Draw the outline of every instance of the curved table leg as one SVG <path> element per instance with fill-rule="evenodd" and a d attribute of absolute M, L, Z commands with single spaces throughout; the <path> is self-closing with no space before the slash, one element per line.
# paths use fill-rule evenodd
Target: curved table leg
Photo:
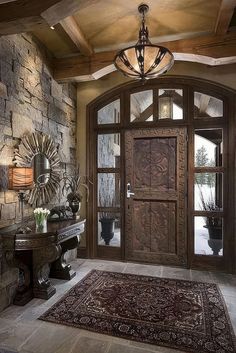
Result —
<path fill-rule="evenodd" d="M 17 256 L 14 251 L 6 251 L 5 257 L 8 265 L 11 267 L 15 267 L 19 269 L 19 280 L 18 285 L 16 289 L 16 293 L 12 302 L 16 305 L 22 306 L 28 303 L 33 297 L 33 293 L 31 283 L 31 273 L 29 264 L 27 260 L 27 256 L 28 255 L 23 252 Z"/>
<path fill-rule="evenodd" d="M 71 269 L 71 265 L 66 263 L 64 256 L 67 251 L 70 250 L 74 249 L 78 246 L 79 242 L 78 241 L 78 237 L 76 236 L 62 243 L 61 242 L 62 253 L 60 257 L 53 263 L 52 262 L 50 273 L 50 277 L 60 279 L 69 280 L 73 278 L 76 274 L 76 272 L 75 271 Z"/>
<path fill-rule="evenodd" d="M 33 250 L 33 292 L 35 297 L 44 299 L 48 299 L 56 293 L 56 288 L 52 286 L 48 277 L 49 275 L 50 267 L 49 265 L 60 257 L 61 253 L 61 246 L 56 244 L 45 248 Z"/>

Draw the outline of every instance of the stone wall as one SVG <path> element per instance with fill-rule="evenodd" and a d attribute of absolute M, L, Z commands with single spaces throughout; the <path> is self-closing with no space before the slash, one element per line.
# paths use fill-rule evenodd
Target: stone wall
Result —
<path fill-rule="evenodd" d="M 76 87 L 71 84 L 58 84 L 52 77 L 50 67 L 50 54 L 30 35 L 23 34 L 21 35 L 6 36 L 0 38 L 0 227 L 15 223 L 19 220 L 19 212 L 17 192 L 7 190 L 7 180 L 8 166 L 12 164 L 14 149 L 19 143 L 22 136 L 33 131 L 38 131 L 52 136 L 59 149 L 60 158 L 62 162 L 62 170 L 66 166 L 68 171 L 75 162 L 75 140 L 76 118 Z M 10 303 L 17 279 L 17 271 L 8 269 L 4 262 L 0 246 L 0 310 Z M 32 209 L 26 205 L 24 214 L 28 215 L 32 213 Z M 50 203 L 54 205 L 61 202 L 57 197 Z"/>

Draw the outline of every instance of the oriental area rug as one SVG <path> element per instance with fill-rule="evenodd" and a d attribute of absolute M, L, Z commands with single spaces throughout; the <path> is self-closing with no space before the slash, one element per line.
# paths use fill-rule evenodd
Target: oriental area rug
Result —
<path fill-rule="evenodd" d="M 161 278 L 129 274 L 92 270 L 88 275 L 70 290 L 62 298 L 40 317 L 41 320 L 80 328 L 132 340 L 173 348 L 187 352 L 202 353 L 231 353 L 236 352 L 235 338 L 223 299 L 217 285 L 213 284 L 173 279 Z"/>

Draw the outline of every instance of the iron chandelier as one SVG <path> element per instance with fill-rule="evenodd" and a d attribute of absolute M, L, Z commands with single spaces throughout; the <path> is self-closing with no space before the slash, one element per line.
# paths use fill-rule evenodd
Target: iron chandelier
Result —
<path fill-rule="evenodd" d="M 115 57 L 114 62 L 115 67 L 125 75 L 137 79 L 146 80 L 155 78 L 167 72 L 172 66 L 174 62 L 174 58 L 172 53 L 168 49 L 164 47 L 152 44 L 148 38 L 149 34 L 148 29 L 145 25 L 145 14 L 149 11 L 149 6 L 145 4 L 141 4 L 138 8 L 139 13 L 142 15 L 142 21 L 141 26 L 139 32 L 139 39 L 137 43 L 133 46 L 128 47 L 123 49 L 117 53 Z"/>

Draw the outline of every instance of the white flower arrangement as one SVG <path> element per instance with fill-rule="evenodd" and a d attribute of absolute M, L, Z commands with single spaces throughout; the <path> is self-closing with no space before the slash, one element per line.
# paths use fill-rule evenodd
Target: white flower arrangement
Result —
<path fill-rule="evenodd" d="M 50 213 L 50 211 L 49 210 L 45 208 L 46 209 L 41 208 L 37 208 L 33 211 L 35 219 L 37 225 L 43 224 L 43 223 L 47 218 Z"/>

